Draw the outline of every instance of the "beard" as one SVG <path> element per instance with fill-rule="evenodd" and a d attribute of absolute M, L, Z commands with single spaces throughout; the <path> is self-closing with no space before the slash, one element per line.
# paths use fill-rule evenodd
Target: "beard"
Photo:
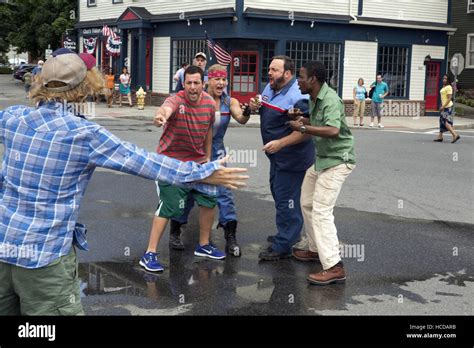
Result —
<path fill-rule="evenodd" d="M 279 77 L 281 78 L 275 79 L 274 78 L 273 85 L 270 82 L 270 86 L 272 90 L 277 91 L 281 89 L 284 86 L 285 80 L 283 76 Z"/>

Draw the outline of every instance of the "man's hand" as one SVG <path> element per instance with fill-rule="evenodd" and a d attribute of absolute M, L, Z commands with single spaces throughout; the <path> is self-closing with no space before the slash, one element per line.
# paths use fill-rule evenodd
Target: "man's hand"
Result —
<path fill-rule="evenodd" d="M 161 113 L 157 113 L 154 118 L 154 125 L 158 127 L 160 127 L 167 123 L 167 119 Z"/>
<path fill-rule="evenodd" d="M 294 120 L 296 121 L 291 121 L 289 122 L 289 126 L 290 126 L 292 130 L 296 131 L 300 131 L 301 126 L 305 125 L 304 124 L 301 120 Z"/>
<path fill-rule="evenodd" d="M 251 111 L 255 112 L 256 111 L 261 107 L 261 105 L 260 101 L 256 98 L 251 98 L 249 102 L 249 104 Z"/>
<path fill-rule="evenodd" d="M 218 161 L 221 163 L 221 167 L 217 170 L 210 176 L 200 182 L 215 185 L 221 185 L 231 189 L 236 189 L 246 186 L 245 182 L 250 176 L 237 174 L 247 172 L 247 168 L 232 168 L 224 167 L 224 163 L 228 160 L 228 156 Z"/>
<path fill-rule="evenodd" d="M 265 145 L 262 149 L 264 151 L 271 154 L 277 153 L 279 151 L 283 148 L 282 144 L 280 140 L 273 140 L 275 141 L 271 141 L 266 144 Z"/>
<path fill-rule="evenodd" d="M 287 114 L 289 119 L 292 120 L 296 120 L 303 116 L 305 114 L 298 108 L 290 108 Z"/>

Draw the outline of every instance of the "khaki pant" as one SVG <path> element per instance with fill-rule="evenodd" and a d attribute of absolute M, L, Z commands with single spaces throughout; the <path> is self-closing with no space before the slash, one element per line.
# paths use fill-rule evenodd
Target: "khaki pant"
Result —
<path fill-rule="evenodd" d="M 84 315 L 80 298 L 80 291 L 76 255 L 76 253 L 73 246 L 71 252 L 67 255 L 61 257 L 45 267 L 34 269 L 28 269 L 5 263 L 0 262 L 0 316 L 7 315 Z"/>
<path fill-rule="evenodd" d="M 301 200 L 301 206 L 303 214 L 306 235 L 308 242 L 309 250 L 319 253 L 319 257 L 324 270 L 331 268 L 341 260 L 336 227 L 334 223 L 334 219 L 333 210 L 338 196 L 345 180 L 355 167 L 353 164 L 342 164 L 320 171 L 316 171 L 312 165 L 307 171 L 302 185 Z"/>
<path fill-rule="evenodd" d="M 365 100 L 356 100 L 358 99 L 354 100 L 354 109 L 353 116 L 354 118 L 359 117 L 364 117 L 365 111 Z"/>

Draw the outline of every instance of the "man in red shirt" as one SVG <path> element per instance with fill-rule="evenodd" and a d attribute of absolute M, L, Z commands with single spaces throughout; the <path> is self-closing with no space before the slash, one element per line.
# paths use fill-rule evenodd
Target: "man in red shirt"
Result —
<path fill-rule="evenodd" d="M 212 126 L 215 116 L 215 103 L 212 97 L 203 91 L 204 83 L 204 74 L 201 68 L 194 66 L 189 66 L 184 73 L 184 90 L 166 99 L 155 115 L 154 124 L 159 127 L 164 126 L 163 134 L 160 139 L 157 151 L 159 153 L 185 162 L 192 161 L 199 163 L 210 162 L 212 149 Z M 199 217 L 200 229 L 199 244 L 194 252 L 195 256 L 201 256 L 213 259 L 225 259 L 225 254 L 217 249 L 210 241 L 210 236 L 217 200 L 216 196 L 207 195 L 192 189 L 185 189 L 157 181 L 157 189 L 160 200 L 154 217 L 147 251 L 139 262 L 147 271 L 160 272 L 165 268 L 157 260 L 157 247 L 163 233 L 170 218 L 178 218 L 183 214 L 188 194 L 192 194 L 200 209 Z"/>

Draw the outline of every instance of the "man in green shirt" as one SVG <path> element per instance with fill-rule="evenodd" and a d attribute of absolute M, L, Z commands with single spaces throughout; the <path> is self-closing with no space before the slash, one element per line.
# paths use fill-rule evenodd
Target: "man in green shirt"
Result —
<path fill-rule="evenodd" d="M 304 64 L 299 73 L 298 82 L 302 94 L 310 94 L 310 119 L 301 117 L 290 122 L 292 129 L 312 136 L 316 149 L 316 158 L 314 167 L 310 167 L 307 171 L 302 185 L 301 200 L 306 235 L 308 240 L 309 250 L 294 249 L 293 254 L 296 259 L 306 261 L 319 260 L 323 267 L 322 271 L 310 274 L 307 279 L 311 284 L 324 285 L 345 281 L 346 277 L 345 269 L 341 260 L 337 231 L 334 221 L 333 210 L 338 196 L 345 180 L 355 167 L 355 158 L 353 137 L 346 123 L 344 107 L 342 100 L 326 83 L 326 67 L 320 62 L 312 61 Z"/>

